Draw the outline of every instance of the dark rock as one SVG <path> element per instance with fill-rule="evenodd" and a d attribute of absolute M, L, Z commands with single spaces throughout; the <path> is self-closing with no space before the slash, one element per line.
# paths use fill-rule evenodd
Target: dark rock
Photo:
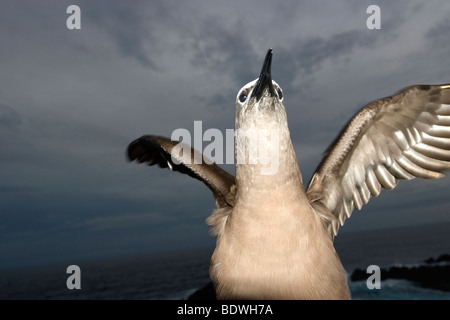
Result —
<path fill-rule="evenodd" d="M 350 281 L 362 281 L 367 280 L 368 275 L 365 270 L 364 270 L 357 268 L 353 271 L 353 272 L 350 279 L 352 280 Z"/>
<path fill-rule="evenodd" d="M 411 281 L 424 288 L 426 288 L 450 292 L 450 264 L 442 264 L 436 265 L 437 263 L 450 262 L 450 255 L 446 254 L 443 254 L 436 259 L 430 258 L 424 261 L 426 264 L 410 267 L 405 266 L 399 267 L 394 266 L 380 269 L 381 275 L 381 280 L 390 278 L 393 279 L 402 279 Z M 361 281 L 366 280 L 370 275 L 364 270 L 358 268 L 354 270 L 351 276 L 351 281 Z"/>
<path fill-rule="evenodd" d="M 439 256 L 436 261 L 437 262 L 450 262 L 450 254 L 444 254 L 440 256 Z"/>
<path fill-rule="evenodd" d="M 424 262 L 428 264 L 435 263 L 446 262 L 450 262 L 450 255 L 448 254 L 442 254 L 436 259 L 435 259 L 431 257 L 424 261 Z"/>

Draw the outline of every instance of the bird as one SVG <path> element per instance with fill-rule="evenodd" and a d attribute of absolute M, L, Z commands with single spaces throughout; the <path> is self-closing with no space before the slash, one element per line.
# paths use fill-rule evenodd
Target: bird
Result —
<path fill-rule="evenodd" d="M 217 299 L 351 299 L 346 272 L 333 245 L 339 229 L 352 214 L 355 208 L 359 210 L 382 191 L 394 189 L 401 180 L 411 180 L 415 178 L 436 179 L 443 177 L 446 170 L 450 168 L 450 84 L 434 85 L 412 85 L 391 96 L 368 103 L 349 121 L 328 148 L 306 188 L 303 184 L 302 176 L 290 136 L 283 90 L 272 78 L 271 71 L 273 52 L 271 47 L 267 52 L 259 77 L 239 89 L 236 99 L 235 132 L 235 175 L 230 174 L 215 163 L 204 161 L 200 163 L 193 161 L 200 151 L 186 152 L 179 148 L 179 142 L 158 135 L 145 135 L 131 142 L 127 149 L 128 160 L 170 169 L 190 176 L 203 182 L 213 193 L 216 207 L 206 221 L 213 236 L 217 237 L 209 271 Z M 276 160 L 276 170 L 267 158 Z"/>

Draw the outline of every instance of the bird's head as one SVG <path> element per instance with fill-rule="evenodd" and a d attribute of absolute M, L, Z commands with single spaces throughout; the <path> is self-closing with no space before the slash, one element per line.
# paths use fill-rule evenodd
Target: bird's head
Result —
<path fill-rule="evenodd" d="M 259 78 L 248 83 L 239 90 L 236 100 L 237 111 L 245 113 L 265 111 L 275 111 L 281 107 L 284 108 L 282 103 L 284 96 L 282 89 L 276 82 L 272 80 L 271 71 L 271 67 L 273 52 L 272 48 L 270 48 L 267 53 L 264 62 Z"/>
<path fill-rule="evenodd" d="M 241 166 L 245 168 L 245 172 L 254 170 L 250 168 L 254 165 L 259 166 L 260 170 L 256 170 L 263 175 L 271 175 L 277 172 L 281 151 L 292 150 L 287 121 L 287 117 L 283 101 L 284 98 L 282 88 L 271 78 L 271 67 L 273 51 L 271 47 L 267 52 L 259 78 L 245 85 L 239 92 L 237 96 L 236 107 L 236 137 L 235 142 L 237 174 L 239 176 Z M 283 160 L 287 156 L 283 155 Z"/>

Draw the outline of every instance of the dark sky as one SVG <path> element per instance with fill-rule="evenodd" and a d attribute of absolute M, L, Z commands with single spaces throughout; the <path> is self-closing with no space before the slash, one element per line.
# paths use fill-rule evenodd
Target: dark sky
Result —
<path fill-rule="evenodd" d="M 0 26 L 0 268 L 96 258 L 214 245 L 204 221 L 215 207 L 210 191 L 197 180 L 165 170 L 126 162 L 125 151 L 130 141 L 144 134 L 170 135 L 176 128 L 184 128 L 192 132 L 194 121 L 202 121 L 202 128 L 233 129 L 236 94 L 243 85 L 258 77 L 265 53 L 270 46 L 274 49 L 272 77 L 283 88 L 291 133 L 305 183 L 309 181 L 325 150 L 351 116 L 368 102 L 390 95 L 409 85 L 450 83 L 450 1 L 240 1 L 1 1 Z M 403 181 L 394 191 L 384 192 L 347 221 L 341 232 L 450 221 L 450 181 L 447 177 L 437 181 Z M 366 7 L 375 3 L 381 7 L 381 30 L 368 30 Z M 71 3 L 81 7 L 81 30 L 68 30 L 66 9 Z M 233 173 L 233 165 L 223 167 Z"/>

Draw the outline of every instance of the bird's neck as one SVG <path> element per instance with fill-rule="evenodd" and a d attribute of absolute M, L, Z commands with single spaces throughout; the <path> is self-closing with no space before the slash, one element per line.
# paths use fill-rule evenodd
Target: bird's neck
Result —
<path fill-rule="evenodd" d="M 257 118 L 253 117 L 249 120 L 238 122 L 236 124 L 236 170 L 237 192 L 249 196 L 263 196 L 264 192 L 268 192 L 275 189 L 279 190 L 281 194 L 289 189 L 294 190 L 303 191 L 302 180 L 295 153 L 293 148 L 287 123 L 286 114 L 284 110 L 275 115 L 260 113 Z"/>

